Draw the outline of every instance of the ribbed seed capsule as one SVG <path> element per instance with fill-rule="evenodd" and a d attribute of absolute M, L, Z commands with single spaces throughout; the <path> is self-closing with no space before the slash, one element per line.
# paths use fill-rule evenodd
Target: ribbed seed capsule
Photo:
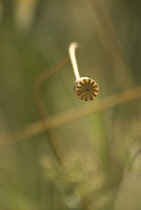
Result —
<path fill-rule="evenodd" d="M 89 101 L 94 99 L 98 94 L 99 89 L 97 84 L 94 80 L 87 77 L 82 77 L 78 79 L 75 84 L 74 89 L 75 95 L 80 99 L 85 101 Z"/>

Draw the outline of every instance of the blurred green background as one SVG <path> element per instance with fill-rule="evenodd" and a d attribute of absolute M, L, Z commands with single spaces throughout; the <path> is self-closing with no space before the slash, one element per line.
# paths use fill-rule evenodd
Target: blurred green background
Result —
<path fill-rule="evenodd" d="M 33 97 L 33 85 L 39 75 L 47 69 L 59 63 L 68 53 L 68 46 L 73 40 L 79 43 L 78 63 L 81 76 L 85 76 L 95 79 L 99 86 L 100 91 L 95 101 L 87 102 L 93 105 L 102 99 L 140 85 L 141 81 L 141 31 L 140 27 L 141 17 L 141 2 L 126 0 L 75 0 L 70 1 L 60 0 L 0 0 L 0 145 L 2 141 L 1 137 L 21 130 L 30 124 L 40 120 Z M 16 142 L 10 143 L 0 147 L 0 210 L 67 210 L 71 209 L 84 210 L 141 210 L 140 196 L 141 192 L 141 141 L 141 127 L 140 123 L 141 115 L 140 109 L 141 103 L 140 98 L 87 116 L 70 122 L 53 129 L 52 131 L 55 136 L 53 140 L 63 146 L 62 160 L 63 164 L 59 164 L 49 144 L 50 135 L 47 135 L 43 132 Z M 86 103 L 77 99 L 72 91 L 75 80 L 70 62 L 42 85 L 42 96 L 48 111 L 49 116 L 80 107 Z"/>

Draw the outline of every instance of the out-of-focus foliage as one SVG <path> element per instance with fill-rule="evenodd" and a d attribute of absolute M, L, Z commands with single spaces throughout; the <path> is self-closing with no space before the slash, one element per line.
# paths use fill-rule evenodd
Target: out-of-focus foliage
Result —
<path fill-rule="evenodd" d="M 83 201 L 84 202 L 90 202 L 89 205 L 94 208 L 100 208 L 98 207 L 104 208 L 110 205 L 111 203 L 112 196 L 112 192 L 108 192 L 108 190 L 105 191 L 106 185 L 108 184 L 106 179 L 107 179 L 106 175 L 99 169 L 97 165 L 98 165 L 96 161 L 89 156 L 84 155 L 80 154 L 79 155 L 77 151 L 73 151 L 72 153 L 68 155 L 64 161 L 64 162 L 63 166 L 60 166 L 53 163 L 49 158 L 43 157 L 41 162 L 44 168 L 45 172 L 45 177 L 52 183 L 53 183 L 63 196 L 67 206 L 71 208 L 82 208 Z M 104 197 L 104 201 L 102 203 L 101 201 L 102 197 Z M 99 196 L 95 195 L 99 194 Z M 91 201 L 92 199 L 92 203 L 91 205 Z M 97 198 L 99 197 L 100 199 Z"/>
<path fill-rule="evenodd" d="M 45 70 L 58 63 L 67 55 L 70 42 L 75 41 L 81 45 L 77 57 L 81 76 L 87 76 L 96 80 L 100 89 L 99 95 L 96 100 L 115 94 L 129 88 L 141 85 L 141 72 L 140 52 L 141 44 L 140 37 L 141 5 L 140 1 L 114 0 L 88 0 L 68 1 L 62 0 L 58 1 L 52 0 L 0 0 L 0 137 L 15 132 L 40 119 L 38 115 L 33 97 L 33 86 L 38 76 Z M 64 149 L 62 159 L 64 165 L 60 165 L 56 162 L 56 158 L 49 144 L 49 138 L 43 133 L 27 138 L 20 142 L 8 144 L 0 147 L 0 210 L 7 210 L 60 210 L 74 209 L 95 210 L 120 210 L 124 209 L 133 210 L 141 209 L 140 198 L 141 187 L 140 178 L 140 134 L 141 124 L 140 99 L 117 106 L 65 124 L 51 131 L 58 137 L 53 140 L 61 143 Z M 50 116 L 77 107 L 81 106 L 85 103 L 77 99 L 73 93 L 74 77 L 71 65 L 67 64 L 63 69 L 59 71 L 42 85 L 42 96 Z M 99 188 L 99 179 L 103 181 Z M 93 192 L 95 185 L 98 189 Z"/>

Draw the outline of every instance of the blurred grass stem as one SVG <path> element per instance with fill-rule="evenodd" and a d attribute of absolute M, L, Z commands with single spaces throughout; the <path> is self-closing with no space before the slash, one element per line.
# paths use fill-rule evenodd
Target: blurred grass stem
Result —
<path fill-rule="evenodd" d="M 139 87 L 132 88 L 128 90 L 126 90 L 120 93 L 110 96 L 107 97 L 95 102 L 96 103 L 87 104 L 77 108 L 69 110 L 47 118 L 40 122 L 36 122 L 29 125 L 26 128 L 19 132 L 14 133 L 14 134 L 2 136 L 0 138 L 0 146 L 8 145 L 8 144 L 23 140 L 24 139 L 38 134 L 46 130 L 54 129 L 55 128 L 64 124 L 81 118 L 97 112 L 102 111 L 114 106 L 122 104 L 141 97 L 141 86 L 137 86 Z M 50 143 L 52 144 L 51 140 Z"/>
<path fill-rule="evenodd" d="M 123 52 L 120 41 L 117 37 L 114 27 L 112 23 L 111 18 L 106 8 L 102 2 L 101 0 L 90 0 L 86 1 L 86 3 L 87 8 L 88 6 L 88 11 L 89 11 L 94 22 L 94 26 L 101 42 L 112 69 L 113 69 L 115 77 L 115 79 L 120 88 L 128 88 L 133 86 L 134 84 L 133 77 L 131 73 L 130 68 L 126 62 L 126 59 Z"/>
<path fill-rule="evenodd" d="M 69 57 L 67 56 L 64 60 L 57 65 L 46 71 L 45 71 L 39 75 L 37 79 L 34 84 L 33 94 L 34 98 L 34 100 L 39 116 L 41 119 L 42 126 L 44 131 L 46 131 L 46 136 L 47 134 L 48 141 L 53 152 L 56 158 L 61 165 L 62 163 L 62 158 L 64 155 L 64 151 L 63 146 L 59 140 L 57 140 L 57 138 L 53 130 L 48 129 L 46 128 L 46 124 L 45 120 L 48 116 L 47 110 L 47 106 L 45 105 L 43 100 L 41 96 L 41 87 L 44 81 L 45 81 L 59 70 L 64 67 L 64 65 L 68 63 L 69 61 Z"/>

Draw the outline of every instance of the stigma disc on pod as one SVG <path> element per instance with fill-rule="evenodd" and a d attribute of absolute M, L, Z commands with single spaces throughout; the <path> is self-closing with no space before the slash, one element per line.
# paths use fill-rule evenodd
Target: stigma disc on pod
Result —
<path fill-rule="evenodd" d="M 81 77 L 77 80 L 76 81 L 73 89 L 75 94 L 77 97 L 78 98 L 85 101 L 90 101 L 96 98 L 97 94 L 98 96 L 99 89 L 98 85 L 94 80 L 87 77 Z"/>

